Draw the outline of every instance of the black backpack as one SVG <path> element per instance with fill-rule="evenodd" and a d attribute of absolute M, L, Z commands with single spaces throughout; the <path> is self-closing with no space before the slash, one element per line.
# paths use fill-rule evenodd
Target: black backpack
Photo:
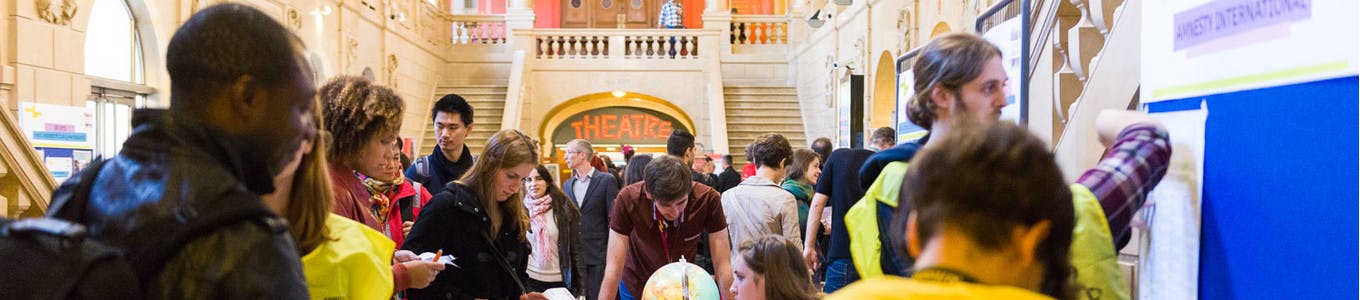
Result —
<path fill-rule="evenodd" d="M 175 256 L 182 247 L 197 237 L 214 231 L 218 228 L 274 215 L 271 211 L 261 208 L 255 209 L 249 208 L 217 213 L 200 218 L 154 245 L 138 248 L 144 251 L 135 257 L 126 256 L 125 249 L 106 245 L 86 236 L 86 228 L 81 224 L 95 179 L 107 161 L 96 159 L 80 176 L 74 192 L 67 197 L 53 197 L 46 217 L 17 220 L 0 219 L 0 271 L 0 299 L 142 299 L 145 283 L 159 272 L 166 262 Z M 74 184 L 70 180 L 62 185 Z"/>

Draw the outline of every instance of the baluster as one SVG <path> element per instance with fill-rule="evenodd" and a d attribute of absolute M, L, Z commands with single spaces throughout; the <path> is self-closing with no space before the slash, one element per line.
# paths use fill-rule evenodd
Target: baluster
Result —
<path fill-rule="evenodd" d="M 740 42 L 740 44 L 747 44 L 748 39 L 747 32 L 747 23 L 742 22 L 739 26 L 740 30 L 740 37 L 739 35 L 738 39 Z"/>
<path fill-rule="evenodd" d="M 609 58 L 609 54 L 610 40 L 608 36 L 598 36 L 600 43 L 600 54 L 601 58 Z"/>
<path fill-rule="evenodd" d="M 656 37 L 647 37 L 647 57 L 652 58 L 657 58 L 661 56 L 661 44 L 660 38 Z"/>
<path fill-rule="evenodd" d="M 630 58 L 638 59 L 642 57 L 643 49 L 642 41 L 640 37 L 629 37 L 629 46 L 631 50 Z"/>
<path fill-rule="evenodd" d="M 505 44 L 507 40 L 508 30 L 505 23 L 495 23 L 497 28 L 497 38 L 498 44 Z"/>
<path fill-rule="evenodd" d="M 738 34 L 739 36 L 738 25 L 740 23 L 734 22 L 733 22 L 729 24 L 730 30 L 729 28 L 730 35 L 729 39 L 730 39 L 729 43 L 732 44 L 737 44 Z"/>
<path fill-rule="evenodd" d="M 788 23 L 776 23 L 778 28 L 778 34 L 777 36 L 779 44 L 787 44 L 787 35 Z"/>
<path fill-rule="evenodd" d="M 545 55 L 544 57 L 545 47 L 543 37 L 540 36 L 535 38 L 536 58 L 539 59 L 546 59 Z"/>
<path fill-rule="evenodd" d="M 467 31 L 468 31 L 466 22 L 459 22 L 457 27 L 457 31 L 454 38 L 457 44 L 467 44 L 468 40 Z"/>
<path fill-rule="evenodd" d="M 587 41 L 588 49 L 587 54 L 592 58 L 597 58 L 599 53 L 598 54 L 598 50 L 597 43 L 598 41 L 595 36 L 588 36 L 588 43 Z"/>
<path fill-rule="evenodd" d="M 698 58 L 699 52 L 699 38 L 696 36 L 689 38 L 689 42 L 690 54 L 692 58 Z"/>
<path fill-rule="evenodd" d="M 561 51 L 560 36 L 548 36 L 550 43 L 549 45 L 550 49 L 550 59 L 561 59 Z"/>
<path fill-rule="evenodd" d="M 681 53 L 682 58 L 689 58 L 693 56 L 693 48 L 694 44 L 691 41 L 689 36 L 685 36 L 680 39 L 680 45 L 682 50 Z"/>

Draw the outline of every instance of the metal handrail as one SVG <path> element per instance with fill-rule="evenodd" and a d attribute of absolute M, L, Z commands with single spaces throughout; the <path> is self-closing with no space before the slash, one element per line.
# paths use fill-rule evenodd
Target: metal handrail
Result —
<path fill-rule="evenodd" d="M 996 3 L 980 14 L 977 18 L 975 24 L 975 29 L 977 33 L 983 33 L 1000 23 L 1019 15 L 1021 12 L 1021 7 L 1019 2 L 1014 0 L 1003 0 Z"/>
<path fill-rule="evenodd" d="M 1040 22 L 1031 22 L 1037 30 L 1032 31 L 1031 43 L 1030 48 L 1036 50 L 1029 58 L 1029 66 L 1030 74 L 1026 74 L 1026 78 L 1034 76 L 1033 72 L 1037 67 L 1040 60 L 1038 54 L 1043 51 L 1037 51 L 1041 47 L 1049 47 L 1048 41 L 1051 36 L 1057 20 L 1057 11 L 1063 0 L 1037 0 L 1040 4 L 1036 6 L 1043 10 L 1036 13 L 1031 19 Z M 1039 16 L 1046 16 L 1045 20 L 1037 20 Z"/>

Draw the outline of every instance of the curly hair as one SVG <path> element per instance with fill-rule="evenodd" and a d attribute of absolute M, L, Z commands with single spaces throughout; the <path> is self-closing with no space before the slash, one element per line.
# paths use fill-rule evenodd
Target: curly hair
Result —
<path fill-rule="evenodd" d="M 980 76 L 989 59 L 1002 56 L 1000 50 L 989 42 L 975 35 L 966 33 L 953 33 L 936 38 L 923 47 L 920 55 L 913 64 L 914 83 L 913 87 L 916 92 L 908 101 L 908 119 L 913 123 L 929 131 L 938 116 L 938 107 L 931 100 L 931 91 L 938 87 L 957 93 L 962 85 Z"/>
<path fill-rule="evenodd" d="M 374 84 L 364 78 L 355 76 L 340 76 L 332 79 L 319 90 L 319 96 L 324 103 L 324 115 L 326 130 L 330 132 L 333 138 L 331 157 L 339 161 L 344 161 L 357 155 L 366 144 L 376 138 L 394 138 L 400 127 L 402 121 L 404 101 L 389 88 Z"/>

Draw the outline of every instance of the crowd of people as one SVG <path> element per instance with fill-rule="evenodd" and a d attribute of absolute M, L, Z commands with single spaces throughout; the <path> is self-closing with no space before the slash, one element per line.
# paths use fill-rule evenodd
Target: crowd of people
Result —
<path fill-rule="evenodd" d="M 1136 112 L 1107 111 L 1096 126 L 1108 153 L 1074 183 L 1065 182 L 1048 144 L 1019 127 L 998 120 L 1008 82 L 996 47 L 973 35 L 950 33 L 923 47 L 913 69 L 917 94 L 908 101 L 910 121 L 930 130 L 925 138 L 899 143 L 891 127 L 873 131 L 867 148 L 836 148 L 824 137 L 804 148 L 775 133 L 761 135 L 746 146 L 747 170 L 735 170 L 732 155 L 701 153 L 691 132 L 674 130 L 662 155 L 642 154 L 627 146 L 622 168 L 602 160 L 589 140 L 573 140 L 563 145 L 569 177 L 559 183 L 543 163 L 542 143 L 513 128 L 496 131 L 477 154 L 466 145 L 474 124 L 474 108 L 458 95 L 444 95 L 430 110 L 437 143 L 432 153 L 409 160 L 402 156 L 398 133 L 407 107 L 394 90 L 356 76 L 338 76 L 317 88 L 300 40 L 266 14 L 241 4 L 221 4 L 201 9 L 173 35 L 166 57 L 173 91 L 168 110 L 138 110 L 133 131 L 121 152 L 60 186 L 53 199 L 87 192 L 88 202 L 53 208 L 49 214 L 83 224 L 94 239 L 125 249 L 149 298 L 476 299 L 548 299 L 544 293 L 557 287 L 587 299 L 639 299 L 649 277 L 661 267 L 685 258 L 710 272 L 724 299 L 1025 299 L 1126 298 L 1114 252 L 1129 241 L 1131 216 L 1164 174 L 1171 153 L 1165 128 Z M 170 251 L 157 246 L 157 239 L 192 235 Z M 233 222 L 227 216 L 260 210 L 273 212 Z"/>

